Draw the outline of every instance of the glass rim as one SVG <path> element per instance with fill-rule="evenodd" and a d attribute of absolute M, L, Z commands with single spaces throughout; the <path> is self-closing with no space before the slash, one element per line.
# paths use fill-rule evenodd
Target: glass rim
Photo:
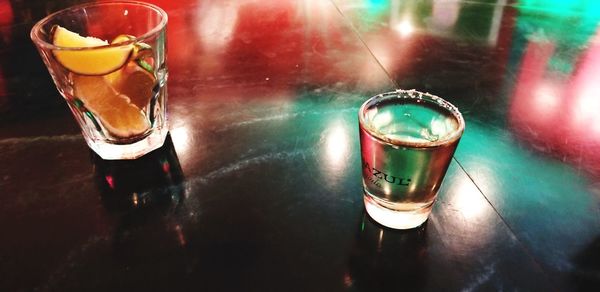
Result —
<path fill-rule="evenodd" d="M 102 49 L 124 46 L 143 41 L 154 35 L 166 27 L 168 20 L 168 15 L 163 9 L 153 4 L 137 1 L 113 1 L 109 2 L 88 3 L 72 6 L 55 12 L 48 15 L 37 22 L 30 31 L 30 37 L 35 44 L 50 50 L 72 51 L 82 51 Z M 149 30 L 141 36 L 132 38 L 126 41 L 101 46 L 89 47 L 67 47 L 57 46 L 44 40 L 41 35 L 41 28 L 51 20 L 61 14 L 90 7 L 109 6 L 116 5 L 121 4 L 135 5 L 145 7 L 155 11 L 162 18 L 156 26 Z"/>
<path fill-rule="evenodd" d="M 405 146 L 417 148 L 433 148 L 449 144 L 459 139 L 463 134 L 465 127 L 465 123 L 462 115 L 456 106 L 440 97 L 429 93 L 418 91 L 414 89 L 407 90 L 397 89 L 398 90 L 378 94 L 371 97 L 362 104 L 358 112 L 359 120 L 359 126 L 373 138 L 381 142 L 395 147 L 400 146 Z M 449 112 L 457 121 L 459 127 L 443 139 L 432 142 L 418 142 L 402 141 L 387 137 L 382 133 L 370 126 L 365 117 L 366 109 L 384 100 L 394 98 L 401 98 L 422 99 L 429 103 Z"/>

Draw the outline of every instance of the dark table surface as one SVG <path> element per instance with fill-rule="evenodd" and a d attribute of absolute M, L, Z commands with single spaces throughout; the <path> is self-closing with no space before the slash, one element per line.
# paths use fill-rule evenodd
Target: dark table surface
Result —
<path fill-rule="evenodd" d="M 103 161 L 89 150 L 28 36 L 33 23 L 50 13 L 81 1 L 0 0 L 0 291 L 103 291 L 174 290 L 197 291 L 361 291 L 600 290 L 600 30 L 600 4 L 593 1 L 491 0 L 443 1 L 349 0 L 258 1 L 154 0 L 169 13 L 168 43 L 170 135 L 164 147 L 136 161 Z M 374 223 L 363 210 L 357 119 L 358 106 L 370 95 L 399 88 L 412 88 L 440 95 L 458 106 L 466 118 L 467 127 L 430 218 L 424 226 L 410 231 L 389 230 Z"/>

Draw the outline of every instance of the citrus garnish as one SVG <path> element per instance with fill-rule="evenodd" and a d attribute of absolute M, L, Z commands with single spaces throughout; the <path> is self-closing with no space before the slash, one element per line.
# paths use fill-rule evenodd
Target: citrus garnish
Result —
<path fill-rule="evenodd" d="M 131 58 L 142 67 L 151 73 L 153 73 L 152 64 L 153 66 L 153 51 L 151 46 L 145 43 L 141 42 L 134 42 L 133 45 L 133 50 Z M 125 42 L 136 39 L 135 37 L 130 35 L 123 34 L 116 37 L 110 44 L 116 44 Z"/>
<path fill-rule="evenodd" d="M 115 44 L 123 42 L 127 42 L 127 41 L 135 39 L 135 37 L 130 35 L 122 34 L 114 38 L 111 44 Z"/>
<path fill-rule="evenodd" d="M 153 95 L 153 89 L 156 84 L 156 79 L 153 74 L 153 68 L 145 61 L 152 57 L 152 49 L 149 45 L 142 43 L 134 43 L 134 51 L 131 58 L 133 61 L 128 62 L 123 68 L 110 74 L 106 75 L 106 78 L 116 91 L 129 97 L 132 103 L 140 108 L 144 108 L 149 102 Z M 120 35 L 112 41 L 113 44 L 130 40 L 135 38 L 133 36 L 125 35 Z M 140 63 L 141 61 L 148 66 L 143 67 Z"/>
<path fill-rule="evenodd" d="M 119 137 L 130 137 L 142 134 L 148 130 L 150 126 L 148 121 L 140 109 L 130 101 L 129 97 L 116 91 L 111 85 L 107 79 L 101 76 L 85 76 L 72 74 L 72 77 L 75 96 L 83 101 L 87 109 L 93 113 L 101 122 L 104 127 L 113 135 Z"/>
<path fill-rule="evenodd" d="M 133 62 L 129 62 L 124 68 L 110 74 L 105 77 L 115 90 L 122 94 L 128 96 L 133 104 L 140 108 L 144 108 L 149 102 L 153 95 L 153 89 L 156 84 L 156 80 L 153 74 L 150 73 Z"/>
<path fill-rule="evenodd" d="M 93 37 L 84 37 L 60 26 L 55 26 L 52 33 L 53 45 L 65 48 L 84 48 L 80 50 L 58 49 L 53 50 L 53 53 L 58 62 L 70 71 L 78 74 L 87 75 L 103 75 L 117 70 L 125 65 L 129 58 L 133 49 L 133 45 L 131 44 L 120 46 L 92 49 L 84 49 L 86 48 L 107 46 L 109 42 Z"/>

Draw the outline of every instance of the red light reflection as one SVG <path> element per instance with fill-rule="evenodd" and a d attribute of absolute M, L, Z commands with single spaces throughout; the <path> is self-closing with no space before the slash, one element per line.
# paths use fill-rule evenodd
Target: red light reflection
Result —
<path fill-rule="evenodd" d="M 12 25 L 14 18 L 13 10 L 11 5 L 8 0 L 0 0 L 0 44 L 8 44 L 12 35 L 11 25 Z M 3 75 L 2 69 L 0 66 L 0 97 L 4 97 L 7 96 L 6 82 Z M 3 100 L 0 100 L 0 108 L 4 102 Z"/>
<path fill-rule="evenodd" d="M 110 175 L 106 175 L 105 178 L 107 183 L 111 189 L 114 189 L 115 188 L 114 183 L 114 178 Z"/>
<path fill-rule="evenodd" d="M 170 74 L 176 76 L 188 73 L 184 70 L 194 69 L 194 65 L 203 54 L 202 47 L 198 44 L 202 41 L 201 36 L 193 32 L 196 26 L 193 17 L 196 14 L 192 11 L 187 12 L 182 7 L 191 10 L 198 6 L 193 5 L 202 1 L 195 0 L 180 0 L 176 1 L 164 0 L 149 0 L 148 2 L 157 5 L 167 12 L 169 16 L 167 32 L 168 58 L 168 63 Z"/>
<path fill-rule="evenodd" d="M 556 128 L 554 126 L 557 117 L 545 104 L 554 99 L 553 96 L 558 96 L 558 92 L 561 87 L 556 85 L 556 80 L 547 80 L 545 75 L 548 63 L 555 51 L 555 47 L 554 43 L 547 41 L 541 42 L 530 42 L 525 49 L 521 67 L 517 80 L 515 91 L 512 100 L 512 104 L 509 111 L 511 125 L 520 131 L 529 131 L 529 135 L 533 138 L 537 137 L 541 138 L 541 142 L 548 142 L 545 140 L 553 140 Z"/>
<path fill-rule="evenodd" d="M 12 7 L 9 0 L 0 0 L 0 36 L 2 36 L 2 41 L 7 42 L 9 37 L 10 30 L 10 26 L 13 22 L 14 16 Z"/>
<path fill-rule="evenodd" d="M 169 84 L 174 85 L 169 88 L 170 96 L 179 97 L 232 99 L 239 98 L 293 98 L 298 87 L 307 85 L 320 86 L 367 79 L 356 69 L 371 61 L 362 45 L 347 37 L 352 32 L 331 3 L 316 0 L 290 1 L 267 1 L 260 2 L 245 0 L 230 2 L 198 1 L 184 0 L 191 3 L 184 5 L 179 1 L 150 0 L 169 14 L 168 39 Z M 189 86 L 176 86 L 183 83 Z M 190 87 L 190 80 L 195 85 Z"/>

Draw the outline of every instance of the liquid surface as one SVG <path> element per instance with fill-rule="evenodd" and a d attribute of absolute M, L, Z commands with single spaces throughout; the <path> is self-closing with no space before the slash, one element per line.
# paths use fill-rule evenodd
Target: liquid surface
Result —
<path fill-rule="evenodd" d="M 380 102 L 367 109 L 365 115 L 366 127 L 381 139 L 413 143 L 428 143 L 446 140 L 459 130 L 459 123 L 456 117 L 447 109 L 435 105 L 425 100 L 413 98 L 393 98 L 393 99 Z"/>

